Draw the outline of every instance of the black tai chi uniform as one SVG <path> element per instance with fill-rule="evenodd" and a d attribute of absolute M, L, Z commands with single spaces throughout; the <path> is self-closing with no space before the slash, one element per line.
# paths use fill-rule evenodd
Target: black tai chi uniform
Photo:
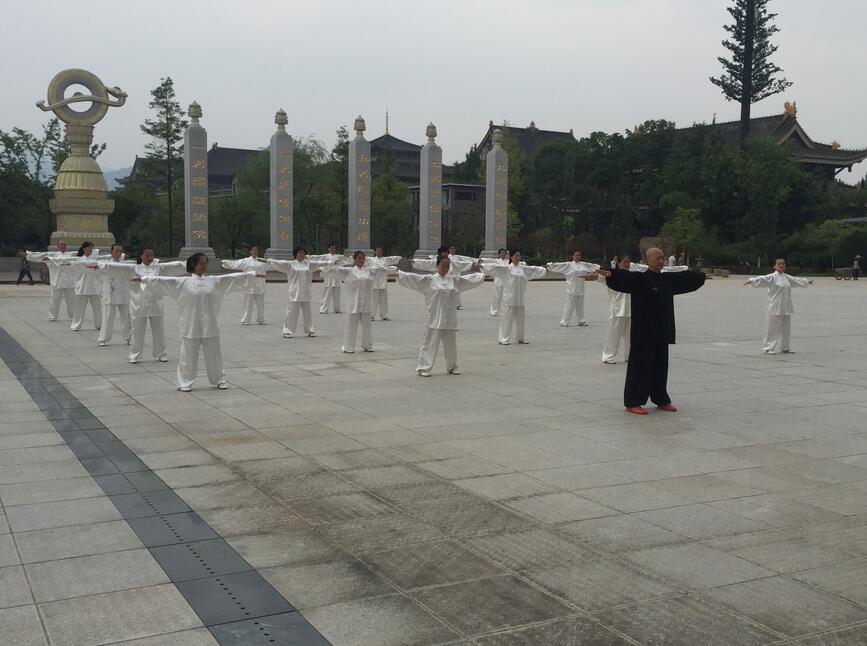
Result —
<path fill-rule="evenodd" d="M 643 406 L 649 397 L 654 404 L 661 405 L 672 403 L 667 390 L 669 344 L 675 343 L 675 321 L 673 296 L 695 291 L 704 285 L 705 274 L 689 271 L 660 273 L 649 270 L 645 272 L 634 272 L 615 268 L 605 282 L 611 290 L 631 294 L 631 348 L 629 353 L 624 396 L 625 407 Z"/>

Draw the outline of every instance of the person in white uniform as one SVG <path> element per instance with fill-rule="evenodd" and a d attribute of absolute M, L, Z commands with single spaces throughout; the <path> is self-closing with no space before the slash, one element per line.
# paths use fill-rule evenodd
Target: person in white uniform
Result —
<path fill-rule="evenodd" d="M 294 260 L 289 261 L 274 259 L 260 259 L 260 262 L 267 262 L 269 268 L 287 274 L 288 298 L 286 312 L 283 325 L 283 338 L 290 338 L 295 335 L 300 312 L 303 316 L 304 333 L 313 338 L 315 333 L 312 323 L 310 303 L 311 297 L 312 274 L 337 261 L 329 260 L 308 260 L 306 254 L 306 248 L 299 246 L 293 249 Z"/>
<path fill-rule="evenodd" d="M 500 310 L 502 305 L 503 291 L 503 281 L 502 276 L 494 276 L 493 281 L 492 300 L 490 310 L 490 316 L 498 316 Z M 502 248 L 498 250 L 498 257 L 495 259 L 481 259 L 482 264 L 508 266 L 510 260 L 506 249 Z"/>
<path fill-rule="evenodd" d="M 421 292 L 425 298 L 425 331 L 418 357 L 416 372 L 420 376 L 429 378 L 440 344 L 442 344 L 446 362 L 447 374 L 460 375 L 457 362 L 456 332 L 457 326 L 456 302 L 458 293 L 477 287 L 484 282 L 484 274 L 476 273 L 465 276 L 456 276 L 449 273 L 450 261 L 445 254 L 438 259 L 435 274 L 418 274 L 398 271 L 397 283 L 401 286 Z"/>
<path fill-rule="evenodd" d="M 449 247 L 442 246 L 438 248 L 437 254 L 426 259 L 411 259 L 413 269 L 435 273 L 437 269 L 438 260 L 444 255 L 450 259 L 449 276 L 460 276 L 469 271 L 479 266 L 478 261 L 467 257 L 454 254 L 455 246 Z M 456 309 L 462 309 L 462 303 L 460 293 L 458 291 L 455 301 Z"/>
<path fill-rule="evenodd" d="M 372 322 L 378 314 L 383 321 L 389 321 L 387 281 L 388 277 L 388 272 L 378 272 L 374 273 L 373 300 L 370 319 Z M 401 261 L 401 256 L 383 256 L 383 247 L 377 246 L 372 257 L 366 259 L 366 266 L 371 267 L 381 266 L 386 267 L 396 266 Z"/>
<path fill-rule="evenodd" d="M 72 323 L 70 329 L 74 331 L 81 331 L 87 305 L 91 306 L 95 329 L 99 330 L 102 324 L 102 310 L 101 295 L 103 291 L 103 278 L 87 266 L 107 257 L 94 254 L 93 244 L 88 241 L 84 241 L 79 249 L 75 257 L 49 257 L 48 260 L 57 266 L 61 266 L 70 271 L 75 280 L 75 299 Z"/>
<path fill-rule="evenodd" d="M 392 266 L 366 264 L 366 254 L 358 249 L 353 255 L 354 266 L 350 267 L 340 267 L 333 264 L 321 270 L 324 277 L 336 276 L 346 285 L 345 294 L 346 320 L 343 344 L 340 350 L 345 353 L 354 353 L 356 344 L 357 332 L 359 324 L 362 330 L 362 349 L 367 352 L 373 352 L 373 342 L 371 328 L 374 286 L 377 277 L 397 272 L 397 268 Z"/>
<path fill-rule="evenodd" d="M 573 313 L 576 317 L 578 326 L 586 326 L 587 324 L 584 313 L 584 304 L 585 284 L 587 280 L 597 280 L 596 272 L 601 268 L 598 264 L 582 262 L 581 257 L 581 252 L 577 250 L 572 253 L 571 261 L 551 263 L 546 264 L 548 271 L 563 274 L 566 278 L 566 292 L 561 317 L 560 326 L 566 327 L 570 325 Z"/>
<path fill-rule="evenodd" d="M 504 310 L 504 315 L 500 321 L 498 336 L 498 342 L 503 345 L 508 345 L 514 341 L 520 344 L 529 343 L 525 335 L 525 294 L 528 282 L 543 277 L 546 272 L 546 268 L 541 266 L 529 266 L 521 263 L 521 253 L 517 251 L 512 251 L 511 260 L 509 266 L 495 265 L 482 265 L 482 269 L 485 273 L 494 277 L 500 275 L 503 280 L 503 295 L 502 306 Z M 512 327 L 514 321 L 515 327 L 515 336 L 512 335 Z"/>
<path fill-rule="evenodd" d="M 745 281 L 743 285 L 747 286 L 768 288 L 768 307 L 765 337 L 763 343 L 763 350 L 765 354 L 790 353 L 791 319 L 794 309 L 791 296 L 791 287 L 798 287 L 805 288 L 814 281 L 804 278 L 795 277 L 785 273 L 786 267 L 785 259 L 779 257 L 775 262 L 775 271 L 769 275 L 753 277 Z"/>
<path fill-rule="evenodd" d="M 631 325 L 631 299 L 630 294 L 607 288 L 609 297 L 609 333 L 602 352 L 602 362 L 608 364 L 615 364 L 621 341 L 623 344 L 624 356 L 628 362 L 630 347 Z M 640 263 L 632 263 L 628 255 L 617 256 L 616 268 L 637 272 L 644 272 L 648 271 L 648 266 Z M 661 269 L 662 273 L 678 272 L 687 270 L 687 266 L 666 266 Z M 599 274 L 598 281 L 607 286 L 605 276 Z"/>
<path fill-rule="evenodd" d="M 58 251 L 34 252 L 27 252 L 27 259 L 31 261 L 38 261 L 45 262 L 48 268 L 50 289 L 49 298 L 49 321 L 56 321 L 59 315 L 61 302 L 65 300 L 67 315 L 71 320 L 73 316 L 75 299 L 75 277 L 73 272 L 68 266 L 51 262 L 48 258 L 64 258 L 68 259 L 74 256 L 73 252 L 68 251 L 67 244 L 63 239 L 57 243 Z"/>
<path fill-rule="evenodd" d="M 670 267 L 675 267 L 676 265 L 676 259 L 674 254 L 672 253 L 669 257 L 667 262 L 667 266 Z"/>
<path fill-rule="evenodd" d="M 320 309 L 320 314 L 328 314 L 330 308 L 336 313 L 341 313 L 341 301 L 340 280 L 335 275 L 328 277 L 323 274 L 324 294 Z M 337 246 L 334 242 L 328 245 L 328 253 L 319 255 L 313 255 L 308 258 L 309 261 L 322 262 L 328 264 L 338 264 L 342 262 L 343 256 L 337 253 Z"/>
<path fill-rule="evenodd" d="M 222 362 L 218 321 L 222 300 L 232 289 L 247 289 L 260 276 L 253 272 L 241 272 L 229 274 L 205 276 L 208 264 L 207 255 L 196 252 L 186 260 L 186 268 L 189 275 L 184 277 L 144 276 L 139 279 L 145 290 L 152 290 L 158 295 L 169 296 L 177 301 L 181 342 L 177 373 L 178 390 L 187 392 L 191 390 L 197 375 L 199 348 L 203 351 L 207 373 L 210 383 L 220 389 L 228 388 Z"/>
<path fill-rule="evenodd" d="M 159 290 L 145 290 L 136 278 L 150 277 L 162 275 L 179 275 L 185 273 L 186 265 L 184 261 L 161 262 L 155 258 L 154 249 L 146 246 L 140 252 L 135 264 L 99 262 L 99 268 L 130 281 L 130 314 L 132 330 L 132 337 L 129 358 L 129 363 L 136 364 L 142 360 L 144 344 L 148 324 L 150 324 L 153 347 L 152 356 L 162 362 L 168 362 L 162 300 Z"/>
<path fill-rule="evenodd" d="M 262 325 L 267 324 L 264 317 L 265 303 L 265 278 L 259 278 L 254 285 L 245 292 L 244 299 L 244 313 L 241 320 L 241 325 L 249 325 L 253 315 L 253 309 L 255 304 L 258 324 Z M 251 271 L 259 273 L 262 269 L 259 260 L 259 247 L 254 245 L 249 248 L 250 255 L 246 258 L 235 260 L 222 260 L 222 268 L 239 271 Z"/>
<path fill-rule="evenodd" d="M 124 341 L 129 345 L 131 341 L 130 298 L 130 285 L 129 278 L 123 274 L 119 275 L 108 270 L 108 265 L 123 264 L 123 247 L 117 243 L 111 246 L 111 257 L 97 265 L 91 265 L 90 267 L 98 270 L 102 279 L 102 324 L 98 338 L 98 346 L 105 346 L 110 342 L 113 334 L 115 316 L 119 316 L 121 327 L 121 334 Z"/>

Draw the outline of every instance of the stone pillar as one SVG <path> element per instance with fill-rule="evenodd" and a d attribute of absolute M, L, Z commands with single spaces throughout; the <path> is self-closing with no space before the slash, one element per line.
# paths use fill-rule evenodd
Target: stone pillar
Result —
<path fill-rule="evenodd" d="M 481 255 L 485 258 L 496 258 L 498 249 L 507 247 L 507 215 L 508 193 L 508 154 L 502 147 L 502 134 L 499 129 L 495 129 L 493 135 L 493 148 L 487 153 L 486 164 L 486 219 L 485 248 Z"/>
<path fill-rule="evenodd" d="M 72 249 L 85 241 L 91 241 L 96 247 L 108 250 L 116 238 L 107 230 L 107 219 L 114 207 L 114 201 L 108 198 L 107 188 L 100 167 L 90 153 L 94 132 L 94 125 L 104 117 L 110 107 L 119 107 L 125 104 L 127 94 L 117 87 L 106 87 L 96 75 L 83 69 L 67 69 L 57 74 L 48 85 L 47 101 L 40 101 L 35 104 L 43 111 L 52 111 L 66 126 L 66 139 L 70 146 L 70 154 L 62 163 L 55 181 L 53 198 L 49 202 L 49 208 L 56 217 L 56 229 L 50 237 L 50 248 L 56 248 L 57 241 L 64 239 Z M 65 91 L 74 86 L 84 86 L 89 93 L 76 92 L 67 97 Z M 72 103 L 90 103 L 88 109 L 73 109 Z"/>
<path fill-rule="evenodd" d="M 348 208 L 348 230 L 347 251 L 363 250 L 367 255 L 372 254 L 370 236 L 370 210 L 371 184 L 370 143 L 363 138 L 366 127 L 364 119 L 360 116 L 355 120 L 354 127 L 357 136 L 349 143 Z"/>
<path fill-rule="evenodd" d="M 441 223 L 442 215 L 442 149 L 434 142 L 437 135 L 436 127 L 432 122 L 426 129 L 427 142 L 422 148 L 420 154 L 419 228 L 419 247 L 415 254 L 416 258 L 421 258 L 436 254 L 437 248 L 442 245 Z"/>
<path fill-rule="evenodd" d="M 192 120 L 184 133 L 184 172 L 185 206 L 185 245 L 180 251 L 180 257 L 184 258 L 198 252 L 204 253 L 212 259 L 215 255 L 209 243 L 208 177 L 207 160 L 207 132 L 199 123 L 203 111 L 196 101 L 189 105 L 188 114 Z"/>
<path fill-rule="evenodd" d="M 293 160 L 294 146 L 292 138 L 286 131 L 288 121 L 286 113 L 281 109 L 276 113 L 275 120 L 277 130 L 270 139 L 270 245 L 264 254 L 271 258 L 288 260 L 292 259 L 293 239 Z"/>

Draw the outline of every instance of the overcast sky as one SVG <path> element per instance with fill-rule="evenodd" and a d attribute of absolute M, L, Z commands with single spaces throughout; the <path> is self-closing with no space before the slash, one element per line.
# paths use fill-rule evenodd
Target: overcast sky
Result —
<path fill-rule="evenodd" d="M 728 0 L 441 0 L 432 3 L 413 0 L 265 0 L 192 2 L 173 0 L 135 2 L 86 0 L 22 2 L 3 0 L 0 42 L 4 99 L 0 104 L 0 128 L 22 127 L 36 131 L 49 118 L 33 105 L 45 97 L 49 81 L 61 69 L 81 66 L 130 94 L 126 106 L 111 111 L 97 127 L 95 140 L 109 144 L 99 162 L 105 171 L 130 165 L 147 140 L 138 127 L 149 114 L 150 91 L 165 76 L 172 76 L 182 106 L 196 99 L 202 106 L 210 143 L 252 149 L 268 145 L 276 109 L 285 108 L 293 136 L 315 136 L 331 146 L 339 125 L 350 126 L 358 113 L 366 117 L 368 140 L 384 133 L 386 106 L 393 136 L 423 144 L 426 124 L 435 122 L 446 162 L 462 159 L 470 145 L 479 142 L 491 120 L 525 126 L 532 120 L 542 129 L 573 130 L 577 138 L 594 131 L 623 131 L 647 119 L 664 118 L 683 124 L 738 119 L 738 105 L 726 101 L 707 76 L 719 74 Z M 795 85 L 785 92 L 753 106 L 753 116 L 781 113 L 784 100 L 797 100 L 799 121 L 814 139 L 829 143 L 836 138 L 845 147 L 867 147 L 867 61 L 864 36 L 867 31 L 867 3 L 863 0 L 774 0 L 771 8 L 779 13 L 776 61 Z M 840 178 L 854 182 L 867 172 L 866 163 Z"/>

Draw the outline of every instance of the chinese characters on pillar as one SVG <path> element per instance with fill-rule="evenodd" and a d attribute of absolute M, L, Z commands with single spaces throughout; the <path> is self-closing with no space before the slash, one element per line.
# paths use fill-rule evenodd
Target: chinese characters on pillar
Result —
<path fill-rule="evenodd" d="M 270 246 L 266 253 L 270 258 L 290 259 L 293 245 L 293 167 L 294 145 L 292 138 L 284 129 L 288 121 L 285 111 L 281 110 L 276 113 L 275 122 L 279 128 L 270 139 Z"/>
<path fill-rule="evenodd" d="M 435 254 L 437 248 L 443 244 L 442 237 L 442 150 L 435 142 L 437 131 L 435 125 L 429 124 L 426 132 L 428 140 L 421 150 L 420 157 L 419 223 L 419 248 L 415 254 L 419 257 Z"/>
<path fill-rule="evenodd" d="M 370 250 L 370 214 L 371 182 L 370 143 L 364 139 L 363 133 L 365 129 L 364 121 L 360 116 L 355 123 L 356 136 L 349 144 L 349 171 L 348 184 L 349 188 L 348 203 L 348 232 L 347 250 Z"/>
<path fill-rule="evenodd" d="M 209 246 L 208 174 L 207 153 L 207 132 L 199 123 L 202 113 L 201 107 L 194 101 L 189 107 L 188 114 L 191 118 L 191 122 L 184 132 L 184 160 L 185 226 L 185 247 L 181 251 L 182 255 L 200 251 L 212 256 L 213 252 Z"/>
<path fill-rule="evenodd" d="M 508 153 L 501 147 L 502 135 L 500 130 L 496 129 L 493 134 L 493 147 L 488 151 L 486 161 L 486 217 L 485 248 L 483 255 L 487 257 L 496 257 L 498 249 L 507 247 L 507 217 L 508 195 Z"/>

